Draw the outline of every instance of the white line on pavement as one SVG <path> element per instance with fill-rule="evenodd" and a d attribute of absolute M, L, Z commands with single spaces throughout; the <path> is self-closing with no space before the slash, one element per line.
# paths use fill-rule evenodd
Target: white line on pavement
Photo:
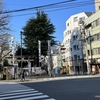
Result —
<path fill-rule="evenodd" d="M 6 97 L 0 97 L 1 100 L 11 99 L 9 100 L 11 100 L 15 98 L 25 97 L 26 99 L 27 96 L 31 96 L 40 95 L 44 93 L 34 93 L 36 94 L 31 94 L 25 95 L 27 94 L 23 95 L 14 96 Z M 19 100 L 19 99 L 18 98 L 18 100 Z M 25 99 L 24 98 L 24 100 L 25 100 Z"/>

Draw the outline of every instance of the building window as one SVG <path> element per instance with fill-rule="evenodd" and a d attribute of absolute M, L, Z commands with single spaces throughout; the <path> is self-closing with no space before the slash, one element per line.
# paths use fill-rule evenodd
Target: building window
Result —
<path fill-rule="evenodd" d="M 99 5 L 99 9 L 100 11 L 100 7 Z"/>
<path fill-rule="evenodd" d="M 77 50 L 79 50 L 79 45 L 77 45 Z"/>
<path fill-rule="evenodd" d="M 72 52 L 72 47 L 71 50 Z"/>
<path fill-rule="evenodd" d="M 98 18 L 95 22 L 97 27 L 99 24 L 99 19 Z"/>
<path fill-rule="evenodd" d="M 92 21 L 91 26 L 93 29 L 93 23 Z"/>
<path fill-rule="evenodd" d="M 98 53 L 98 48 L 94 48 L 93 51 L 93 55 L 97 55 Z"/>
<path fill-rule="evenodd" d="M 68 36 L 69 35 L 69 31 L 67 31 Z"/>
<path fill-rule="evenodd" d="M 97 35 L 94 35 L 94 41 L 98 40 L 97 39 Z"/>
<path fill-rule="evenodd" d="M 97 36 L 97 40 L 99 40 L 100 38 L 100 33 L 98 33 Z"/>
<path fill-rule="evenodd" d="M 64 33 L 67 35 L 67 32 Z"/>
<path fill-rule="evenodd" d="M 76 17 L 74 17 L 74 22 L 77 22 L 78 20 L 78 18 Z"/>
<path fill-rule="evenodd" d="M 78 54 L 78 59 L 79 61 L 80 57 Z"/>
<path fill-rule="evenodd" d="M 90 50 L 88 50 L 88 54 L 90 57 Z"/>
<path fill-rule="evenodd" d="M 74 60 L 77 60 L 77 55 L 74 55 Z"/>
<path fill-rule="evenodd" d="M 71 31 L 70 29 L 70 33 L 71 35 Z"/>
<path fill-rule="evenodd" d="M 68 39 L 68 43 L 70 43 L 70 39 Z"/>
<path fill-rule="evenodd" d="M 76 50 L 76 45 L 73 46 L 74 50 Z"/>
<path fill-rule="evenodd" d="M 76 39 L 78 39 L 78 35 L 76 35 Z"/>
<path fill-rule="evenodd" d="M 100 25 L 100 17 L 98 20 L 98 24 Z"/>
<path fill-rule="evenodd" d="M 92 28 L 95 28 L 96 27 L 96 23 L 97 22 L 93 21 L 92 26 Z"/>
<path fill-rule="evenodd" d="M 67 26 L 69 26 L 69 23 L 67 23 Z"/>
<path fill-rule="evenodd" d="M 84 21 L 85 19 L 85 17 L 82 17 L 78 19 Z"/>
<path fill-rule="evenodd" d="M 98 48 L 98 54 L 100 54 L 100 48 Z"/>
<path fill-rule="evenodd" d="M 99 40 L 100 38 L 100 32 L 98 33 L 99 35 Z"/>
<path fill-rule="evenodd" d="M 75 36 L 73 36 L 73 40 L 75 40 Z"/>

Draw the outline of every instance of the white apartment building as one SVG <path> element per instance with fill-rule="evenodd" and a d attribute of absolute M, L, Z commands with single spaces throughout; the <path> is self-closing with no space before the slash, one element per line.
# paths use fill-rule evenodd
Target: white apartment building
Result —
<path fill-rule="evenodd" d="M 82 44 L 80 40 L 81 40 L 80 37 L 81 37 L 80 34 L 81 36 L 80 32 L 80 28 L 79 21 L 81 20 L 85 21 L 84 20 L 89 17 L 92 13 L 90 12 L 82 12 L 71 16 L 66 22 L 66 30 L 64 32 L 64 37 L 63 44 L 66 49 L 64 54 L 65 60 L 65 66 L 69 68 L 69 74 L 81 74 L 85 71 L 83 70 L 87 70 L 84 68 L 83 62 L 84 64 L 83 59 L 83 53 Z"/>

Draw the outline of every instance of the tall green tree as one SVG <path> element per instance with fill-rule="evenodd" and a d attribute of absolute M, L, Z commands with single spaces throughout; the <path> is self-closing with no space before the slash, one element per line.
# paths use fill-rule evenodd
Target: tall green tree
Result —
<path fill-rule="evenodd" d="M 51 45 L 54 45 L 56 43 L 54 39 L 55 37 L 54 38 L 53 34 L 55 31 L 55 26 L 53 25 L 48 17 L 48 15 L 43 12 L 45 11 L 37 11 L 36 16 L 37 17 L 33 17 L 28 20 L 26 24 L 23 28 L 23 33 L 24 37 L 23 35 L 24 39 L 24 44 L 28 52 L 29 52 L 33 55 L 38 58 L 38 40 L 42 41 L 41 42 L 41 54 L 45 56 L 46 54 L 47 56 L 48 44 L 48 40 L 51 40 Z"/>

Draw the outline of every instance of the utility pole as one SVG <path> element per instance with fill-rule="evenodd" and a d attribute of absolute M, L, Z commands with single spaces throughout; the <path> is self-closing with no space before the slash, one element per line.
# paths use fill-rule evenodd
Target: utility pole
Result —
<path fill-rule="evenodd" d="M 15 51 L 14 53 L 15 49 L 14 42 L 14 37 L 12 35 L 11 39 L 12 47 L 12 53 L 13 57 L 12 62 L 13 60 L 13 64 L 14 66 L 15 58 Z"/>
<path fill-rule="evenodd" d="M 83 23 L 81 19 L 79 22 L 79 24 L 80 28 L 79 26 L 80 30 L 79 32 L 80 34 L 78 41 L 80 41 L 81 49 L 80 47 L 81 51 L 81 57 L 82 55 L 81 60 L 82 60 L 81 63 L 81 69 L 80 66 L 80 61 L 79 64 L 79 69 L 81 70 L 78 70 L 83 72 L 81 74 L 83 75 L 84 72 L 83 67 L 84 61 L 83 48 L 83 38 L 82 37 L 84 33 L 83 32 Z M 79 60 L 78 59 L 78 61 L 79 61 Z"/>
<path fill-rule="evenodd" d="M 16 78 L 16 74 L 17 66 L 15 66 L 15 51 L 14 53 L 15 49 L 14 42 L 14 37 L 12 35 L 11 39 L 12 47 L 12 59 L 14 71 L 14 80 Z"/>
<path fill-rule="evenodd" d="M 59 41 L 58 43 L 59 49 L 59 53 L 60 59 L 61 67 L 63 67 L 62 59 L 61 50 L 61 45 Z"/>
<path fill-rule="evenodd" d="M 20 32 L 21 38 L 21 73 L 22 71 L 22 31 Z"/>
<path fill-rule="evenodd" d="M 88 55 L 87 45 L 87 41 L 86 39 L 86 44 L 85 49 L 86 53 L 86 57 L 87 69 L 89 75 L 90 73 L 90 67 Z"/>
<path fill-rule="evenodd" d="M 64 69 L 62 57 L 62 54 L 61 49 L 62 51 L 66 49 L 63 44 L 62 46 L 59 41 L 58 43 L 58 47 L 59 45 L 58 51 L 59 49 L 59 54 L 60 58 L 59 56 L 60 60 L 59 58 L 60 62 L 60 67 L 62 67 L 62 70 L 64 74 Z"/>
<path fill-rule="evenodd" d="M 42 41 L 38 40 L 38 45 L 39 57 L 39 68 L 41 65 L 40 66 L 41 63 L 41 42 Z"/>
<path fill-rule="evenodd" d="M 88 43 L 87 40 L 88 37 L 87 36 L 85 33 L 84 21 L 82 20 L 80 20 L 79 23 L 81 26 L 80 25 L 81 34 L 81 38 L 82 40 L 82 35 L 85 41 L 85 47 L 86 57 L 86 61 L 88 74 L 90 74 L 90 67 L 88 55 L 87 44 Z M 83 46 L 83 43 L 82 44 Z"/>
<path fill-rule="evenodd" d="M 48 40 L 48 73 L 51 78 L 52 74 L 51 72 L 52 70 L 52 63 L 51 50 L 51 41 Z"/>

